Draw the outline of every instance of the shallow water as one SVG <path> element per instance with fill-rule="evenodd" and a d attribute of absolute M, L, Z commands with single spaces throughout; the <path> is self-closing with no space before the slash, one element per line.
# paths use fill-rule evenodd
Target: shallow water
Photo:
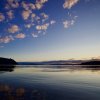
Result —
<path fill-rule="evenodd" d="M 98 68 L 85 68 L 87 67 L 82 68 L 81 66 L 53 66 L 55 65 L 48 66 L 44 65 L 46 66 L 40 65 L 42 66 L 17 66 L 11 70 L 1 70 L 0 73 L 0 100 L 90 100 L 100 100 L 100 69 Z"/>

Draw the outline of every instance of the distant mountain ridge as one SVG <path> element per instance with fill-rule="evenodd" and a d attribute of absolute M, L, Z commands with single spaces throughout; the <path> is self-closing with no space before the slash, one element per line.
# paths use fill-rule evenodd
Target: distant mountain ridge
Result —
<path fill-rule="evenodd" d="M 14 60 L 10 58 L 11 59 L 7 58 L 0 57 L 0 65 L 18 65 L 16 64 L 21 65 L 100 65 L 100 60 L 63 60 L 53 61 L 49 61 L 35 62 L 17 62 Z"/>
<path fill-rule="evenodd" d="M 50 61 L 36 62 L 18 62 L 19 65 L 100 65 L 100 60 L 59 60 L 57 61 Z"/>
<path fill-rule="evenodd" d="M 74 61 L 70 60 L 59 60 L 57 61 L 49 61 L 35 62 L 18 62 L 19 65 L 72 65 L 81 64 L 81 60 L 72 60 Z"/>

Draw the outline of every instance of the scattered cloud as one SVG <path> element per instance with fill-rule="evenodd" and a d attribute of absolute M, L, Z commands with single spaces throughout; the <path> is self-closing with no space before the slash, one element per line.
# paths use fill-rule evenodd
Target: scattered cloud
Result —
<path fill-rule="evenodd" d="M 9 10 L 7 13 L 9 19 L 13 19 L 14 18 L 14 14 L 12 10 Z"/>
<path fill-rule="evenodd" d="M 37 9 L 36 8 L 35 4 L 31 3 L 29 3 L 30 8 L 33 10 Z"/>
<path fill-rule="evenodd" d="M 36 3 L 41 3 L 42 4 L 48 2 L 48 0 L 36 0 Z"/>
<path fill-rule="evenodd" d="M 41 19 L 39 16 L 36 16 L 35 19 L 37 22 Z"/>
<path fill-rule="evenodd" d="M 23 33 L 20 33 L 20 31 L 24 32 L 24 30 L 25 30 L 31 34 L 33 38 L 34 37 L 38 37 L 38 34 L 43 33 L 41 34 L 46 34 L 47 31 L 46 31 L 49 27 L 50 26 L 51 26 L 56 23 L 56 21 L 52 19 L 52 20 L 50 19 L 51 15 L 45 13 L 48 13 L 41 10 L 44 6 L 45 3 L 49 1 L 47 0 L 35 0 L 35 2 L 32 2 L 28 0 L 29 1 L 21 0 L 5 0 L 8 2 L 4 4 L 4 8 L 1 8 L 6 12 L 1 13 L 2 11 L 0 13 L 0 22 L 1 22 L 0 24 L 2 24 L 2 22 L 6 22 L 3 24 L 6 24 L 7 30 L 8 33 L 4 33 L 6 34 L 2 35 L 2 39 L 0 36 L 0 43 L 8 43 L 15 39 L 22 39 L 26 37 L 27 36 Z M 67 17 L 63 22 L 63 24 L 65 28 L 69 28 L 70 26 L 74 25 L 75 21 L 77 17 L 78 16 L 74 16 L 69 13 Z M 74 5 L 78 3 L 79 0 L 65 0 L 65 3 L 63 5 L 64 8 L 71 9 Z M 17 19 L 18 21 L 20 17 L 21 19 L 21 16 L 23 20 L 19 23 L 15 20 Z M 37 33 L 30 33 L 30 30 L 34 31 L 35 32 Z M 14 34 L 10 34 L 13 36 L 9 36 L 8 32 L 9 33 L 16 33 Z M 57 19 L 61 22 L 59 23 L 62 23 L 61 19 Z M 4 30 L 6 30 L 5 27 Z M 90 0 L 86 0 L 88 1 Z M 17 13 L 18 15 L 16 15 Z M 18 18 L 16 17 L 18 16 Z M 22 13 L 19 13 L 20 12 Z"/>
<path fill-rule="evenodd" d="M 37 38 L 39 36 L 37 34 L 33 33 L 32 32 L 32 37 Z"/>
<path fill-rule="evenodd" d="M 32 12 L 30 11 L 32 10 L 26 10 L 22 11 L 22 16 L 24 20 L 27 20 Z"/>
<path fill-rule="evenodd" d="M 47 14 L 43 13 L 41 13 L 41 16 L 46 19 L 49 17 Z"/>
<path fill-rule="evenodd" d="M 23 1 L 22 0 L 21 5 L 25 10 L 35 10 L 36 9 L 36 5 L 32 3 Z"/>
<path fill-rule="evenodd" d="M 10 7 L 11 6 L 12 8 L 18 8 L 19 7 L 19 4 L 17 0 L 7 0 Z M 6 5 L 6 6 L 8 6 Z M 7 8 L 7 7 L 6 8 Z"/>
<path fill-rule="evenodd" d="M 11 6 L 13 8 L 18 8 L 19 6 L 18 2 L 14 2 L 16 3 L 12 3 Z"/>
<path fill-rule="evenodd" d="M 72 8 L 75 4 L 77 4 L 79 0 L 65 0 L 65 3 L 63 4 L 63 8 L 67 8 L 68 9 Z"/>
<path fill-rule="evenodd" d="M 64 28 L 68 28 L 73 25 L 74 25 L 75 21 L 76 20 L 66 20 L 63 22 Z"/>
<path fill-rule="evenodd" d="M 16 38 L 22 39 L 26 37 L 26 35 L 22 33 L 20 33 L 16 35 Z"/>
<path fill-rule="evenodd" d="M 21 5 L 25 10 L 29 10 L 29 8 L 28 4 L 24 1 L 23 2 L 22 0 Z"/>
<path fill-rule="evenodd" d="M 51 20 L 50 23 L 52 25 L 56 23 L 56 21 L 55 20 Z"/>
<path fill-rule="evenodd" d="M 5 16 L 1 13 L 0 14 L 0 22 L 4 21 L 5 20 Z"/>
<path fill-rule="evenodd" d="M 36 4 L 35 5 L 37 9 L 41 9 L 42 8 L 44 3 L 48 2 L 48 0 L 36 0 Z"/>
<path fill-rule="evenodd" d="M 11 33 L 15 33 L 19 31 L 19 29 L 20 31 L 19 26 L 15 25 L 12 25 L 9 29 L 8 27 L 8 32 Z"/>
<path fill-rule="evenodd" d="M 38 10 L 42 8 L 43 6 L 44 5 L 40 3 L 36 3 L 35 5 Z"/>
<path fill-rule="evenodd" d="M 27 24 L 26 23 L 25 28 L 29 28 L 27 29 L 31 28 L 32 24 Z"/>
<path fill-rule="evenodd" d="M 31 18 L 35 18 L 36 14 L 34 13 L 32 13 L 31 16 Z"/>
<path fill-rule="evenodd" d="M 1 38 L 0 36 L 0 43 L 8 43 L 14 40 L 14 38 L 10 35 L 11 36 L 6 36 Z"/>
<path fill-rule="evenodd" d="M 40 14 L 42 18 L 42 22 L 44 23 L 45 21 L 49 19 L 49 16 L 45 13 L 44 12 Z"/>
<path fill-rule="evenodd" d="M 49 23 L 48 23 L 41 25 L 37 25 L 36 28 L 38 30 L 47 30 L 49 25 Z"/>
<path fill-rule="evenodd" d="M 78 16 L 74 15 L 73 14 L 68 12 L 68 16 L 67 17 L 63 22 L 64 28 L 67 28 L 65 29 L 69 28 L 69 27 L 74 25 Z"/>
<path fill-rule="evenodd" d="M 31 15 L 31 21 L 34 22 L 36 15 L 37 14 L 33 13 Z"/>

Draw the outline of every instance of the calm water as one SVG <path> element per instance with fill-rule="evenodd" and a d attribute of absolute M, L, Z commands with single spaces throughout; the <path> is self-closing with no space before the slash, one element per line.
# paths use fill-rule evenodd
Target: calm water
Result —
<path fill-rule="evenodd" d="M 100 100 L 100 69 L 98 68 L 82 68 L 79 66 L 15 66 L 17 67 L 8 70 L 4 70 L 6 69 L 0 71 L 0 100 Z"/>

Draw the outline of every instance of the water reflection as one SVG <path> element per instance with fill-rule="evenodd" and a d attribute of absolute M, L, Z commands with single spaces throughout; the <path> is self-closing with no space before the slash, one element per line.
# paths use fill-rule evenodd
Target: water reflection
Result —
<path fill-rule="evenodd" d="M 4 68 L 0 70 L 0 74 L 3 71 L 9 73 L 2 74 L 0 76 L 0 100 L 90 100 L 100 100 L 100 67 L 86 66 L 56 66 L 52 65 L 52 66 L 29 66 L 16 66 L 16 69 L 15 66 L 8 68 Z M 14 71 L 10 73 L 7 71 Z"/>
<path fill-rule="evenodd" d="M 0 64 L 0 73 L 2 71 L 6 72 L 10 72 L 14 71 L 15 66 L 13 65 L 5 66 L 7 65 L 3 66 L 5 65 L 1 66 Z"/>
<path fill-rule="evenodd" d="M 46 100 L 45 96 L 46 97 L 45 95 L 46 94 L 41 91 L 34 89 L 30 90 L 23 87 L 18 87 L 16 88 L 5 84 L 4 86 L 4 84 L 0 84 L 0 100 Z"/>

